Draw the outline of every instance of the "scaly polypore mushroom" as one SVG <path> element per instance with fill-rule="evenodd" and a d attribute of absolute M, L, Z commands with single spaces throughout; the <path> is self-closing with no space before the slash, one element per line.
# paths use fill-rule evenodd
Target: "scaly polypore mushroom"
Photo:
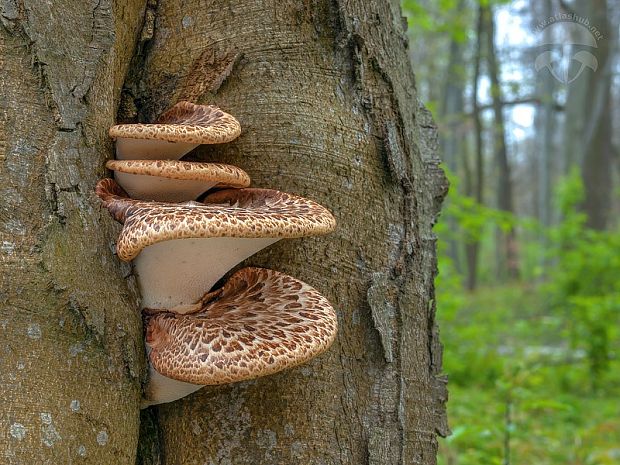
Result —
<path fill-rule="evenodd" d="M 224 112 L 217 107 L 208 105 L 197 105 L 183 101 L 178 103 L 164 113 L 152 124 L 126 124 L 116 125 L 110 128 L 109 135 L 116 140 L 116 157 L 121 160 L 130 159 L 179 159 L 200 144 L 218 144 L 232 141 L 239 136 L 241 129 L 239 122 L 232 116 Z"/>
<path fill-rule="evenodd" d="M 122 188 L 134 199 L 163 201 L 164 202 L 181 202 L 193 200 L 214 186 L 239 188 L 249 186 L 250 178 L 243 170 L 235 166 L 217 163 L 210 163 L 190 162 L 174 160 L 109 160 L 106 164 L 107 168 L 115 171 L 115 179 Z"/>
<path fill-rule="evenodd" d="M 251 379 L 271 374 L 303 363 L 328 349 L 334 340 L 337 332 L 337 318 L 331 304 L 316 290 L 307 284 L 283 273 L 262 268 L 243 268 L 232 275 L 221 288 L 205 295 L 195 313 L 183 315 L 167 312 L 146 316 L 146 340 L 151 368 L 151 376 L 146 390 L 144 406 L 176 400 L 205 385 L 215 385 Z"/>
<path fill-rule="evenodd" d="M 290 194 L 268 189 L 227 189 L 207 195 L 202 203 L 194 202 L 175 204 L 134 200 L 128 198 L 113 180 L 105 179 L 98 184 L 97 193 L 114 218 L 124 223 L 116 245 L 117 256 L 124 261 L 133 260 L 144 307 L 156 309 L 168 309 L 179 314 L 194 310 L 194 303 L 228 271 L 241 261 L 280 239 L 326 234 L 335 229 L 335 219 L 327 209 L 312 201 Z"/>

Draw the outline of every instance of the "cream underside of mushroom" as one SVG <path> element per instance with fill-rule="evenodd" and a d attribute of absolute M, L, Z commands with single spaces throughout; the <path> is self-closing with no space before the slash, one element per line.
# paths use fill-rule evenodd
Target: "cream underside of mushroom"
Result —
<path fill-rule="evenodd" d="M 129 195 L 132 199 L 147 200 L 151 200 L 163 202 L 183 202 L 195 199 L 218 183 L 215 181 L 193 180 L 185 180 L 173 179 L 157 176 L 131 174 L 115 171 L 115 179 L 118 183 Z"/>
<path fill-rule="evenodd" d="M 165 159 L 178 160 L 193 149 L 199 145 L 185 142 L 171 142 L 159 140 L 147 139 L 138 139 L 118 137 L 116 140 L 116 158 L 120 160 L 146 159 L 151 160 Z"/>
<path fill-rule="evenodd" d="M 198 385 L 172 379 L 162 375 L 158 372 L 149 364 L 149 377 L 141 404 L 141 408 L 145 408 L 153 405 L 175 401 L 188 395 L 198 390 L 204 386 Z M 149 350 L 147 344 L 147 351 Z"/>
<path fill-rule="evenodd" d="M 186 313 L 193 310 L 195 303 L 227 272 L 240 262 L 280 239 L 278 238 L 250 238 L 216 237 L 214 238 L 180 239 L 161 242 L 145 248 L 134 261 L 134 267 L 142 297 L 142 308 L 157 309 L 164 309 L 178 313 Z"/>

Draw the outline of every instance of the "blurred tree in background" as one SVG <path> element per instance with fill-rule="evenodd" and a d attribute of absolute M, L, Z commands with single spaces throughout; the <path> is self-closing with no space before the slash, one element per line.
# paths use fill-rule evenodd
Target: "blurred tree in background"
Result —
<path fill-rule="evenodd" d="M 450 420 L 453 434 L 442 443 L 440 464 L 620 464 L 620 264 L 620 162 L 618 153 L 620 93 L 617 26 L 620 22 L 620 3 L 612 0 L 512 0 L 403 0 L 403 8 L 408 17 L 418 89 L 439 123 L 444 165 L 451 178 L 451 191 L 437 231 L 441 239 L 440 274 L 438 281 L 438 314 L 445 350 L 445 368 L 450 378 Z"/>

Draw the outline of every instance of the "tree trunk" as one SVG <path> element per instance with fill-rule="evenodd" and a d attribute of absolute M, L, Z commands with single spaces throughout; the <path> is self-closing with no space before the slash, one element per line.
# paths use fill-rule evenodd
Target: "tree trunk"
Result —
<path fill-rule="evenodd" d="M 454 37 L 450 39 L 449 54 L 449 59 L 445 74 L 441 98 L 439 120 L 445 130 L 440 136 L 440 144 L 442 159 L 452 172 L 456 172 L 463 152 L 462 142 L 466 133 L 464 122 L 465 105 L 464 98 L 466 73 L 464 56 L 466 51 L 466 43 Z M 465 8 L 465 2 L 460 0 L 456 10 L 462 13 Z"/>
<path fill-rule="evenodd" d="M 617 40 L 616 28 L 612 28 L 609 23 L 607 0 L 592 0 L 589 4 L 589 10 L 593 23 L 596 24 L 605 39 L 600 41 L 595 53 L 598 61 L 598 71 L 590 74 L 590 84 L 585 95 L 585 101 L 580 101 L 583 105 L 586 120 L 582 169 L 585 199 L 583 205 L 583 209 L 588 216 L 587 226 L 597 230 L 605 230 L 609 222 L 612 202 L 613 186 L 612 171 L 611 167 L 613 163 L 612 122 L 611 88 L 613 79 L 612 58 L 612 51 Z"/>
<path fill-rule="evenodd" d="M 118 229 L 101 210 L 92 192 L 97 179 L 104 175 L 103 162 L 112 152 L 106 129 L 114 123 L 121 87 L 143 16 L 142 2 L 126 2 L 122 8 L 106 0 L 41 2 L 29 0 L 17 1 L 0 1 L 0 173 L 2 200 L 0 207 L 0 274 L 2 281 L 0 327 L 0 461 L 4 464 L 134 464 L 138 435 L 140 379 L 145 364 L 141 325 L 133 279 L 124 279 L 130 271 L 112 255 L 112 241 Z"/>
<path fill-rule="evenodd" d="M 8 255 L 2 242 L 4 276 L 11 312 L 5 325 L 3 387 L 12 403 L 1 407 L 10 420 L 1 444 L 16 463 L 44 462 L 64 463 L 84 451 L 87 463 L 133 463 L 136 448 L 139 374 L 144 372 L 142 339 L 133 283 L 128 271 L 109 251 L 118 230 L 90 193 L 97 177 L 103 176 L 103 160 L 113 154 L 105 131 L 113 122 L 122 80 L 131 59 L 118 118 L 129 119 L 136 115 L 149 120 L 180 99 L 217 104 L 239 118 L 244 132 L 235 143 L 201 149 L 195 157 L 235 164 L 249 172 L 255 187 L 271 187 L 303 195 L 329 206 L 340 224 L 336 232 L 327 237 L 282 241 L 246 262 L 286 272 L 316 287 L 333 302 L 339 316 L 339 337 L 330 351 L 305 366 L 263 379 L 202 390 L 184 400 L 151 409 L 145 414 L 140 462 L 167 464 L 337 464 L 436 463 L 436 435 L 447 433 L 444 406 L 446 393 L 434 315 L 435 239 L 431 230 L 447 185 L 437 165 L 435 125 L 416 97 L 398 2 L 259 0 L 241 2 L 149 1 L 147 6 L 106 8 L 102 0 L 95 6 L 67 5 L 55 14 L 64 22 L 40 21 L 45 33 L 54 28 L 55 36 L 33 34 L 29 7 L 15 31 L 1 30 L 3 56 L 8 56 L 10 89 L 3 85 L 2 137 L 5 196 L 2 224 L 24 233 Z M 23 34 L 32 34 L 42 45 L 26 48 Z M 33 361 L 28 373 L 15 364 L 29 356 Z M 64 45 L 72 50 L 60 56 L 56 50 Z M 30 344 L 19 352 L 23 335 Z M 31 110 L 18 109 L 19 102 L 31 105 Z M 22 282 L 24 271 L 30 275 L 30 284 Z M 38 131 L 45 139 L 29 137 Z"/>
<path fill-rule="evenodd" d="M 551 73 L 542 73 L 538 75 L 537 86 L 537 93 L 542 103 L 536 108 L 537 146 L 538 155 L 536 159 L 538 180 L 537 193 L 537 205 L 538 219 L 543 226 L 547 227 L 551 225 L 551 219 L 552 181 L 551 177 L 552 167 L 552 158 L 554 154 L 553 138 L 556 116 L 554 108 L 555 104 L 554 97 L 555 80 Z M 544 0 L 542 18 L 548 18 L 552 16 L 552 0 Z M 547 27 L 542 31 L 544 43 L 552 43 L 551 28 Z M 544 234 L 540 239 L 545 241 Z"/>
<path fill-rule="evenodd" d="M 534 156 L 532 179 L 536 179 L 535 213 L 542 227 L 537 237 L 544 250 L 549 246 L 548 232 L 546 228 L 551 227 L 553 214 L 552 205 L 553 194 L 552 190 L 553 182 L 553 162 L 557 154 L 554 145 L 554 135 L 556 131 L 557 116 L 555 109 L 555 79 L 551 73 L 547 72 L 537 74 L 536 91 L 540 103 L 536 108 L 536 152 Z M 540 10 L 535 17 L 548 18 L 552 16 L 552 0 L 547 0 L 540 2 L 532 0 L 532 7 L 536 12 L 536 6 Z M 547 254 L 541 254 L 539 258 L 539 265 L 545 273 L 549 264 Z M 548 27 L 543 30 L 543 42 L 547 44 L 552 42 L 552 29 Z"/>
<path fill-rule="evenodd" d="M 479 6 L 477 15 L 476 28 L 476 42 L 474 62 L 474 71 L 472 81 L 472 103 L 473 113 L 475 142 L 474 146 L 475 156 L 475 179 L 472 188 L 467 194 L 474 195 L 476 201 L 479 205 L 483 205 L 484 183 L 484 161 L 483 128 L 478 99 L 481 62 L 481 57 L 483 46 L 484 23 L 483 18 L 484 11 L 483 7 Z M 465 246 L 466 250 L 467 264 L 467 275 L 466 286 L 468 290 L 474 290 L 477 284 L 478 264 L 478 260 L 480 245 L 480 237 L 469 238 Z"/>
<path fill-rule="evenodd" d="M 500 84 L 500 72 L 494 40 L 495 21 L 491 7 L 483 5 L 483 21 L 487 43 L 487 58 L 489 78 L 491 82 L 491 93 L 494 117 L 493 126 L 493 136 L 495 157 L 498 168 L 497 197 L 497 209 L 514 214 L 514 206 L 511 171 L 507 153 L 505 137 L 505 125 L 503 112 L 502 95 Z M 498 232 L 498 273 L 513 279 L 519 277 L 519 269 L 515 228 L 511 227 L 507 232 Z"/>
<path fill-rule="evenodd" d="M 596 48 L 586 48 L 596 59 L 596 70 L 587 69 L 568 85 L 564 133 L 567 160 L 566 167 L 581 166 L 585 197 L 582 207 L 588 218 L 587 226 L 600 230 L 605 229 L 609 221 L 613 184 L 611 165 L 613 161 L 611 91 L 613 68 L 612 52 L 615 48 L 617 37 L 616 28 L 611 27 L 608 18 L 608 6 L 606 0 L 589 0 L 574 4 L 575 13 L 587 19 L 601 34 L 602 38 L 598 39 Z M 578 45 L 571 46 L 571 56 L 584 48 L 579 45 L 579 40 L 574 40 Z M 572 66 L 577 66 L 576 60 L 573 60 Z M 573 67 L 572 72 L 577 72 Z"/>
<path fill-rule="evenodd" d="M 459 164 L 466 164 L 465 155 L 466 151 L 463 142 L 466 131 L 464 121 L 465 58 L 464 60 L 466 44 L 452 36 L 449 48 L 449 61 L 445 73 L 445 80 L 441 94 L 439 117 L 440 124 L 444 129 L 439 139 L 442 159 L 452 173 L 457 173 Z M 449 255 L 457 271 L 462 272 L 462 264 L 459 241 L 453 239 L 449 239 L 448 247 Z M 449 216 L 447 220 L 449 230 L 455 230 L 458 226 L 455 218 Z M 465 2 L 460 0 L 457 6 L 457 11 L 462 13 L 465 8 Z"/>

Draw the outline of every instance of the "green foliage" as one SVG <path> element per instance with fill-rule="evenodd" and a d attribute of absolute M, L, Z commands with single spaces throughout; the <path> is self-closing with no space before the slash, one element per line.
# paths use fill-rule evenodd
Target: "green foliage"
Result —
<path fill-rule="evenodd" d="M 401 0 L 401 6 L 407 18 L 409 27 L 414 31 L 414 36 L 418 34 L 448 37 L 457 42 L 464 43 L 474 31 L 472 29 L 472 17 L 471 12 L 475 12 L 475 8 L 470 7 L 465 0 L 438 0 L 434 1 L 416 0 Z M 481 0 L 480 4 L 484 6 L 492 6 L 506 4 L 510 0 Z"/>
<path fill-rule="evenodd" d="M 620 233 L 592 231 L 585 227 L 585 217 L 578 208 L 584 196 L 579 173 L 575 172 L 560 184 L 556 201 L 564 219 L 556 226 L 546 229 L 532 220 L 523 220 L 479 205 L 471 198 L 458 194 L 458 181 L 451 176 L 452 188 L 437 231 L 439 235 L 439 277 L 437 281 L 438 316 L 444 346 L 444 367 L 450 378 L 448 411 L 453 434 L 440 444 L 440 463 L 465 465 L 502 464 L 506 461 L 506 438 L 510 444 L 510 463 L 603 465 L 620 463 L 620 361 L 618 356 L 620 339 Z M 486 284 L 471 294 L 463 290 L 462 279 L 453 260 L 448 255 L 447 239 L 490 241 L 496 226 L 517 228 L 521 236 L 531 240 L 523 249 L 531 256 L 524 261 L 523 276 L 530 278 L 519 283 L 497 285 L 484 257 L 482 273 L 488 276 Z M 546 268 L 541 265 L 541 257 L 547 264 Z"/>
<path fill-rule="evenodd" d="M 620 231 L 596 231 L 587 229 L 585 225 L 586 219 L 585 215 L 576 209 L 583 199 L 583 189 L 579 172 L 575 170 L 561 185 L 558 197 L 560 208 L 564 215 L 564 219 L 560 225 L 550 231 L 551 240 L 555 246 L 557 265 L 553 269 L 546 290 L 555 312 L 564 316 L 570 331 L 572 348 L 586 351 L 589 364 L 591 387 L 596 390 L 602 387 L 603 378 L 609 370 L 612 341 L 617 341 L 620 336 L 618 329 L 620 322 Z"/>
<path fill-rule="evenodd" d="M 448 35 L 454 40 L 458 42 L 466 42 L 468 34 L 468 22 L 462 13 L 462 8 L 459 7 L 460 0 L 439 0 L 435 2 L 424 3 L 417 0 L 404 0 L 402 3 L 403 10 L 407 16 L 409 27 L 415 31 L 419 31 L 428 34 L 428 33 Z"/>
<path fill-rule="evenodd" d="M 438 224 L 435 229 L 444 239 L 452 239 L 459 238 L 468 243 L 482 240 L 490 225 L 498 227 L 506 232 L 516 225 L 516 218 L 510 213 L 487 207 L 478 203 L 474 198 L 459 193 L 460 187 L 458 178 L 444 166 L 442 166 L 450 182 L 450 190 L 442 208 L 442 217 L 454 219 L 458 228 L 452 228 L 447 220 Z"/>
<path fill-rule="evenodd" d="M 584 199 L 580 173 L 576 170 L 559 185 L 554 211 L 562 221 L 548 229 L 532 219 L 521 218 L 477 203 L 474 198 L 465 195 L 455 176 L 449 173 L 452 186 L 436 230 L 439 237 L 439 274 L 436 284 L 439 325 L 444 346 L 444 368 L 450 378 L 448 411 L 453 434 L 440 443 L 440 463 L 448 465 L 512 464 L 573 465 L 620 464 L 620 231 L 591 231 L 586 226 L 586 218 L 579 208 Z M 436 109 L 442 101 L 446 82 L 471 82 L 477 5 L 495 7 L 507 0 L 480 0 L 474 3 L 461 0 L 403 0 L 403 11 L 407 15 L 420 96 Z M 495 268 L 497 230 L 517 232 L 521 282 L 500 283 Z M 478 289 L 471 293 L 464 290 L 465 245 L 479 243 Z M 458 114 L 441 114 L 438 122 L 445 132 L 454 129 L 465 116 Z M 517 98 L 528 83 L 522 81 L 502 84 L 507 94 Z M 454 48 L 464 55 L 461 64 L 448 57 Z M 471 144 L 464 133 L 463 155 Z M 532 201 L 521 194 L 516 203 Z M 489 163 L 484 172 L 489 177 L 493 171 Z M 456 160 L 457 169 L 465 171 L 463 164 Z M 495 182 L 487 177 L 486 190 Z"/>
<path fill-rule="evenodd" d="M 466 388 L 454 384 L 450 389 L 452 399 L 459 399 L 449 409 L 452 423 L 459 422 L 453 429 L 453 435 L 440 443 L 439 465 L 455 463 L 460 465 L 503 464 L 506 457 L 504 443 L 506 432 L 510 431 L 510 463 L 548 465 L 554 464 L 605 465 L 617 464 L 620 456 L 618 445 L 620 441 L 617 398 L 587 398 L 566 394 L 546 393 L 549 397 L 541 399 L 541 389 L 521 388 L 514 391 L 511 407 L 511 423 L 506 422 L 506 398 L 495 391 Z"/>

